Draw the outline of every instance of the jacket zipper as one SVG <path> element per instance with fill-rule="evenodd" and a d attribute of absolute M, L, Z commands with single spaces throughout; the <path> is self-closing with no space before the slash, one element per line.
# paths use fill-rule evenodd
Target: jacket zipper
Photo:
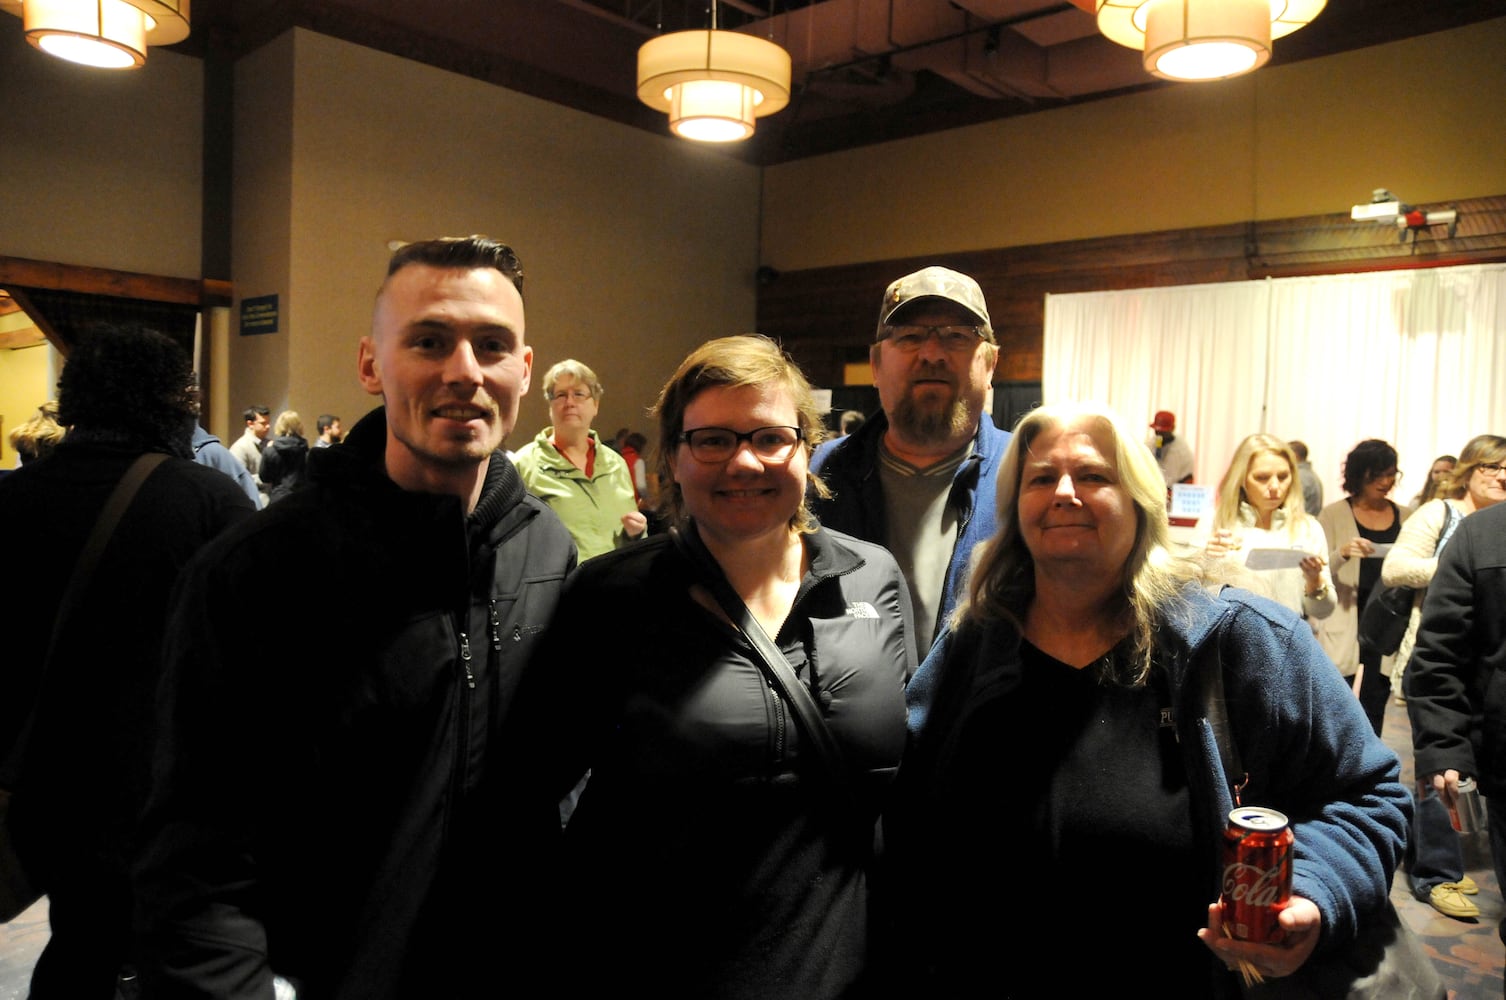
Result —
<path fill-rule="evenodd" d="M 468 635 L 463 631 L 459 631 L 460 645 L 460 655 L 468 686 L 471 690 L 475 688 L 475 677 L 470 664 L 472 656 Z"/>
<path fill-rule="evenodd" d="M 776 764 L 783 762 L 785 757 L 785 735 L 786 719 L 783 700 L 777 691 L 770 686 L 769 690 L 773 701 L 775 713 L 775 758 Z"/>

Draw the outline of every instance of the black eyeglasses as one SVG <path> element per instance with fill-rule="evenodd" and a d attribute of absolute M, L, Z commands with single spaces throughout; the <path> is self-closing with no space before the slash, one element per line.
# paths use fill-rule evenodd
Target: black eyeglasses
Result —
<path fill-rule="evenodd" d="M 921 325 L 910 324 L 886 326 L 879 338 L 880 342 L 888 340 L 898 349 L 906 353 L 916 353 L 932 336 L 936 336 L 944 350 L 951 353 L 960 353 L 971 350 L 982 337 L 982 330 L 979 326 L 956 325 Z"/>
<path fill-rule="evenodd" d="M 573 401 L 577 403 L 581 403 L 592 398 L 592 393 L 584 389 L 573 389 L 569 390 L 560 390 L 554 393 L 549 397 L 552 402 L 560 402 Z"/>
<path fill-rule="evenodd" d="M 1483 463 L 1476 466 L 1476 470 L 1481 472 L 1488 477 L 1494 477 L 1499 475 L 1506 467 L 1501 464 L 1495 463 Z"/>
<path fill-rule="evenodd" d="M 735 455 L 742 442 L 746 441 L 760 460 L 774 464 L 782 464 L 790 459 L 801 440 L 801 428 L 790 426 L 765 426 L 746 432 L 737 432 L 727 428 L 715 427 L 703 427 L 685 431 L 679 435 L 677 442 L 686 444 L 697 461 L 710 464 L 725 463 Z"/>

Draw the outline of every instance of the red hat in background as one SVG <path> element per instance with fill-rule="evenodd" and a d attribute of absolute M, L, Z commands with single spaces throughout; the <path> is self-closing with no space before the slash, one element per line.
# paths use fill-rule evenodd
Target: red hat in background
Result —
<path fill-rule="evenodd" d="M 1174 413 L 1170 411 L 1162 410 L 1155 413 L 1151 427 L 1158 432 L 1167 432 L 1174 431 L 1176 426 L 1176 418 Z"/>

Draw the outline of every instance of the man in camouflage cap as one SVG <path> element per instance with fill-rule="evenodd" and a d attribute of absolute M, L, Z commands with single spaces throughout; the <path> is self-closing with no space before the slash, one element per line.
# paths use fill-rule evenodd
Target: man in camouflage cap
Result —
<path fill-rule="evenodd" d="M 882 408 L 855 433 L 820 446 L 810 465 L 832 487 L 832 499 L 815 501 L 815 510 L 824 525 L 885 546 L 895 555 L 909 583 L 915 611 L 917 655 L 923 659 L 940 627 L 960 599 L 972 548 L 995 533 L 995 474 L 1011 435 L 997 428 L 984 409 L 999 351 L 980 286 L 971 277 L 945 267 L 929 266 L 892 282 L 883 296 L 870 361 Z"/>

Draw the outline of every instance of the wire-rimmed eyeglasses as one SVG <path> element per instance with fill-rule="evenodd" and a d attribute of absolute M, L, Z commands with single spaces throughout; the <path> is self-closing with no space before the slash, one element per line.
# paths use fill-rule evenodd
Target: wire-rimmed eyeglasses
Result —
<path fill-rule="evenodd" d="M 908 353 L 916 353 L 934 334 L 937 338 L 943 349 L 951 353 L 960 353 L 971 350 L 982 338 L 982 327 L 956 324 L 938 325 L 905 324 L 885 326 L 878 340 L 887 340 L 899 350 Z"/>
<path fill-rule="evenodd" d="M 802 439 L 800 428 L 792 426 L 765 426 L 746 432 L 740 432 L 720 427 L 704 427 L 687 430 L 680 434 L 677 441 L 688 446 L 693 458 L 703 463 L 714 464 L 727 462 L 735 455 L 742 442 L 747 441 L 758 459 L 773 464 L 781 464 L 789 460 Z"/>

